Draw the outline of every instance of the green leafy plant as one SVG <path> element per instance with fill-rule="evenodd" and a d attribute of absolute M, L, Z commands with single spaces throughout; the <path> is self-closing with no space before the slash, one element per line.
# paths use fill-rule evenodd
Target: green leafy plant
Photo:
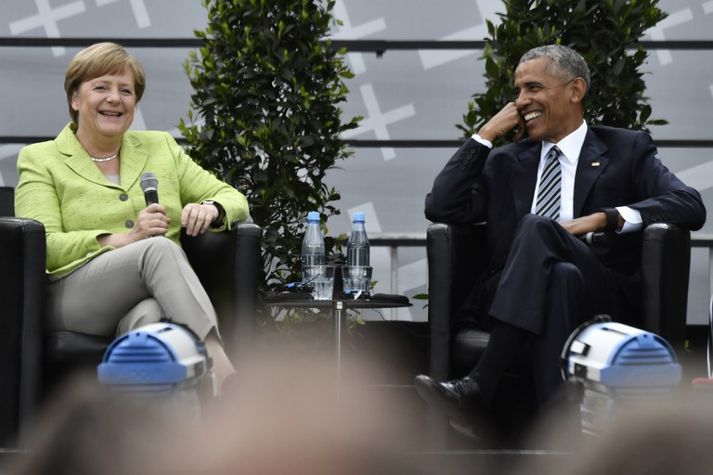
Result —
<path fill-rule="evenodd" d="M 204 167 L 212 171 L 245 194 L 249 201 L 252 220 L 263 228 L 263 254 L 266 286 L 275 287 L 297 279 L 301 241 L 305 230 L 304 220 L 308 211 L 318 210 L 321 214 L 327 254 L 340 253 L 344 236 L 335 238 L 328 235 L 326 219 L 341 212 L 331 204 L 340 198 L 339 193 L 324 181 L 326 172 L 351 154 L 339 137 L 339 133 L 357 126 L 359 117 L 343 123 L 339 103 L 345 101 L 348 91 L 343 80 L 352 76 L 343 59 L 343 51 L 336 51 L 325 38 L 335 21 L 332 15 L 334 0 L 203 0 L 208 12 L 208 27 L 194 34 L 205 43 L 198 50 L 190 53 L 184 67 L 194 90 L 187 122 L 182 120 L 179 127 L 187 140 L 189 153 Z"/>
<path fill-rule="evenodd" d="M 499 13 L 501 23 L 495 26 L 491 21 L 487 22 L 489 36 L 481 58 L 485 61 L 486 93 L 475 93 L 461 124 L 456 125 L 468 138 L 507 103 L 514 99 L 513 75 L 520 57 L 528 50 L 537 46 L 556 43 L 571 47 L 583 55 L 591 70 L 591 86 L 585 99 L 586 119 L 590 125 L 600 124 L 646 130 L 647 126 L 666 124 L 664 120 L 650 118 L 651 108 L 645 95 L 645 84 L 640 69 L 647 57 L 647 52 L 637 43 L 645 32 L 667 16 L 657 7 L 658 0 L 504 0 L 505 14 Z"/>

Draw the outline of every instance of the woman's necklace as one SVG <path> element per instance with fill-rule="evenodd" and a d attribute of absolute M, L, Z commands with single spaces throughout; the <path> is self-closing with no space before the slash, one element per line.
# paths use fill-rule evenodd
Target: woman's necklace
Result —
<path fill-rule="evenodd" d="M 90 155 L 91 160 L 97 163 L 101 163 L 110 161 L 118 157 L 119 153 L 118 150 L 117 152 L 110 156 L 102 158 L 98 157 L 95 157 Z"/>

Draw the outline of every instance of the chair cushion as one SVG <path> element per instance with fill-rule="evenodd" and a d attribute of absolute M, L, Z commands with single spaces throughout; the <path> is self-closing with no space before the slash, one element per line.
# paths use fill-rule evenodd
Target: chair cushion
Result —
<path fill-rule="evenodd" d="M 452 342 L 452 349 L 451 360 L 458 373 L 466 372 L 473 368 L 479 360 L 489 341 L 489 334 L 481 330 L 470 328 L 461 329 L 456 332 Z"/>
<path fill-rule="evenodd" d="M 50 366 L 59 367 L 67 367 L 97 365 L 100 363 L 106 349 L 114 338 L 93 335 L 63 330 L 64 331 L 55 331 L 48 334 L 46 339 L 45 356 Z"/>

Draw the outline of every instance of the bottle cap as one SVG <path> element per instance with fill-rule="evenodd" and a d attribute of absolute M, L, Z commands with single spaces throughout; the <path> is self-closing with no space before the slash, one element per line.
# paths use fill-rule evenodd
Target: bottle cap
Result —
<path fill-rule="evenodd" d="M 365 216 L 363 212 L 354 212 L 352 216 L 352 222 L 365 222 Z"/>
<path fill-rule="evenodd" d="M 315 211 L 310 211 L 312 212 L 308 212 L 307 220 L 310 222 L 319 222 L 320 220 L 320 216 L 319 212 Z"/>

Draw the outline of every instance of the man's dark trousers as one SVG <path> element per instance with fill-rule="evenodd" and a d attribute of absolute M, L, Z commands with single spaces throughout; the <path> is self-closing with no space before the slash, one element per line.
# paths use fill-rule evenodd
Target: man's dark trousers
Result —
<path fill-rule="evenodd" d="M 617 306 L 615 300 L 616 291 L 609 272 L 600 262 L 587 245 L 550 219 L 529 214 L 522 218 L 499 281 L 489 313 L 491 317 L 503 323 L 494 325 L 494 332 L 502 331 L 503 326 L 512 326 L 522 333 L 527 341 L 538 403 L 541 408 L 552 402 L 562 386 L 560 371 L 560 355 L 567 338 L 577 325 L 601 313 L 612 315 Z M 507 354 L 522 354 L 519 348 L 489 348 L 484 358 L 490 353 L 500 359 Z M 501 339 L 494 335 L 492 345 L 507 345 L 512 339 Z M 478 380 L 478 369 L 488 371 L 478 365 L 471 374 Z M 494 393 L 495 389 L 483 387 L 485 393 Z"/>

